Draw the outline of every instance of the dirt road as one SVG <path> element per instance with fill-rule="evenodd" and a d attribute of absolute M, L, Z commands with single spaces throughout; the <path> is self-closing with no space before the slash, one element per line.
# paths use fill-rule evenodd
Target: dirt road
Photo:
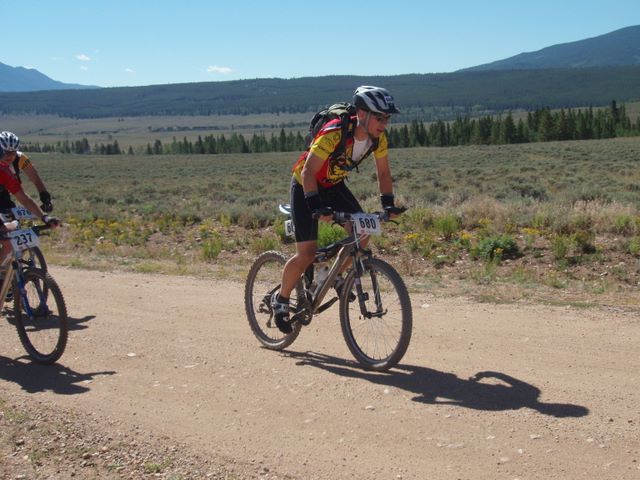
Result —
<path fill-rule="evenodd" d="M 164 451 L 171 445 L 183 445 L 212 464 L 204 469 L 226 464 L 234 471 L 225 478 L 376 479 L 640 479 L 640 320 L 638 314 L 607 309 L 483 304 L 413 293 L 414 336 L 400 367 L 385 375 L 363 371 L 354 363 L 342 339 L 335 306 L 314 320 L 285 354 L 261 349 L 251 333 L 244 314 L 243 285 L 234 282 L 52 268 L 52 272 L 63 289 L 73 323 L 68 348 L 57 367 L 39 367 L 26 360 L 14 329 L 4 321 L 0 327 L 0 397 L 38 405 L 101 428 L 112 449 L 124 432 L 132 432 Z M 91 478 L 78 466 L 74 478 Z M 114 474 L 126 475 L 126 468 L 113 467 Z M 88 452 L 82 458 L 97 458 L 98 452 Z"/>

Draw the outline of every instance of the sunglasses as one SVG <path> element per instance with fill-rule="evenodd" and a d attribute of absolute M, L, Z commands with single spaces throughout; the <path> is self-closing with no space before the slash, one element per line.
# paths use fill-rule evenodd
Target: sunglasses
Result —
<path fill-rule="evenodd" d="M 372 112 L 372 114 L 379 123 L 386 123 L 390 121 L 391 115 L 390 114 L 386 114 L 376 113 Z"/>

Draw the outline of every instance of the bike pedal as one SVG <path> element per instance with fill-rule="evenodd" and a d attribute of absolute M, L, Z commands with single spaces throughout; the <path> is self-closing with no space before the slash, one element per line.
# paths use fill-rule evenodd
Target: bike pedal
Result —
<path fill-rule="evenodd" d="M 293 322 L 297 322 L 304 326 L 308 326 L 311 322 L 312 316 L 303 311 L 296 314 L 292 316 L 290 321 L 293 323 Z"/>

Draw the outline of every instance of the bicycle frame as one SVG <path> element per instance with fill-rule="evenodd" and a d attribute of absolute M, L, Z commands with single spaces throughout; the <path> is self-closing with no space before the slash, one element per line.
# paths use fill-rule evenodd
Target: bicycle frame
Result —
<path fill-rule="evenodd" d="M 33 311 L 29 303 L 24 289 L 25 285 L 22 270 L 20 264 L 23 255 L 23 251 L 12 246 L 12 252 L 6 257 L 3 265 L 0 265 L 0 271 L 4 271 L 4 278 L 0 290 L 0 300 L 5 298 L 12 284 L 15 276 L 18 289 L 13 295 L 19 295 L 28 317 L 32 315 Z M 38 285 L 37 290 L 40 304 L 45 304 L 45 294 Z M 48 227 L 38 226 L 34 226 L 32 229 L 38 236 L 40 231 Z"/>
<path fill-rule="evenodd" d="M 281 268 L 287 264 L 287 255 L 278 251 L 266 251 L 259 255 L 250 268 L 245 286 L 245 309 L 252 332 L 263 346 L 271 350 L 283 350 L 291 345 L 298 337 L 304 326 L 309 325 L 314 317 L 339 301 L 338 315 L 343 336 L 347 346 L 357 361 L 367 369 L 385 371 L 394 366 L 401 360 L 409 345 L 412 328 L 412 311 L 409 293 L 399 272 L 384 259 L 376 257 L 368 247 L 368 237 L 382 234 L 381 224 L 405 210 L 388 208 L 384 212 L 364 213 L 333 212 L 332 218 L 335 223 L 344 224 L 353 235 L 325 247 L 316 249 L 313 261 L 297 279 L 290 301 L 290 315 L 291 329 L 284 329 L 275 322 L 274 294 L 281 288 Z M 285 231 L 289 237 L 296 233 L 290 219 L 285 221 Z M 289 207 L 281 205 L 281 213 L 290 214 Z"/>
<path fill-rule="evenodd" d="M 4 279 L 1 287 L 0 288 L 0 300 L 5 298 L 11 286 L 15 272 L 15 269 L 18 267 L 16 258 L 9 255 L 6 260 L 6 265 L 0 267 L 0 271 L 4 272 Z"/>
<path fill-rule="evenodd" d="M 303 273 L 303 285 L 308 296 L 303 300 L 297 313 L 292 317 L 292 321 L 310 321 L 311 317 L 324 311 L 334 304 L 340 298 L 336 297 L 323 304 L 324 298 L 349 260 L 352 262 L 352 267 L 356 273 L 356 279 L 355 284 L 361 313 L 368 317 L 381 315 L 380 299 L 376 297 L 376 304 L 378 311 L 373 313 L 368 312 L 361 286 L 360 278 L 364 270 L 361 260 L 362 256 L 368 257 L 372 255 L 371 251 L 362 248 L 361 243 L 368 235 L 360 235 L 354 234 L 336 244 L 342 244 L 325 279 L 316 288 L 316 293 L 308 291 L 304 282 L 306 273 Z M 337 246 L 335 244 L 317 251 L 315 260 L 311 267 L 323 260 L 323 255 Z M 345 221 L 353 222 L 350 217 L 345 217 Z"/>

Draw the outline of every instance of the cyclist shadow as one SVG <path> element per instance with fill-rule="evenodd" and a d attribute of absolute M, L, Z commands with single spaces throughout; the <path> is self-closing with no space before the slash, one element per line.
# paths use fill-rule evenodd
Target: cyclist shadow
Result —
<path fill-rule="evenodd" d="M 27 361 L 18 361 L 22 358 L 28 359 L 27 355 L 14 360 L 0 355 L 0 379 L 13 382 L 21 386 L 24 391 L 31 393 L 50 391 L 62 395 L 70 395 L 83 393 L 89 391 L 88 385 L 97 375 L 114 375 L 115 371 L 80 373 L 59 364 L 49 365 L 41 365 Z"/>
<path fill-rule="evenodd" d="M 562 418 L 567 417 L 580 417 L 588 415 L 589 411 L 586 407 L 579 405 L 541 402 L 539 399 L 541 392 L 539 388 L 501 372 L 487 371 L 479 372 L 467 379 L 460 378 L 451 373 L 442 372 L 429 368 L 410 365 L 400 365 L 388 373 L 369 372 L 362 370 L 359 364 L 330 356 L 311 352 L 285 352 L 289 355 L 300 360 L 299 364 L 313 366 L 341 376 L 362 379 L 375 383 L 397 388 L 418 394 L 411 400 L 421 403 L 439 405 L 450 405 L 478 410 L 491 411 L 516 410 L 522 408 L 529 408 L 545 415 Z"/>
<path fill-rule="evenodd" d="M 68 316 L 68 321 L 69 331 L 78 330 L 83 330 L 88 328 L 87 322 L 96 318 L 96 315 L 86 315 L 83 317 L 77 318 Z M 2 313 L 5 318 L 9 323 L 15 327 L 16 325 L 15 315 L 13 309 L 5 309 Z"/>
<path fill-rule="evenodd" d="M 69 316 L 68 318 L 69 322 L 69 331 L 76 330 L 84 330 L 90 327 L 86 323 L 96 318 L 96 315 L 86 315 L 83 317 L 77 318 Z"/>

